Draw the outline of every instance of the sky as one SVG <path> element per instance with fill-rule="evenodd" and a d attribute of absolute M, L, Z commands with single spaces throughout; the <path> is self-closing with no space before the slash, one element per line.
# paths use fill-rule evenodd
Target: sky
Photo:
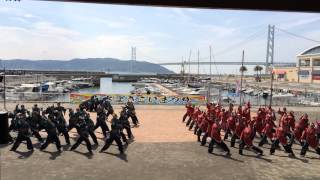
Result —
<path fill-rule="evenodd" d="M 131 59 L 131 46 L 136 47 L 137 60 L 147 61 L 152 63 L 171 62 L 181 62 L 183 58 L 187 61 L 191 50 L 191 61 L 197 61 L 197 52 L 200 51 L 200 61 L 209 61 L 209 46 L 212 46 L 212 61 L 241 61 L 241 51 L 245 50 L 245 61 L 265 61 L 266 57 L 267 31 L 268 24 L 274 25 L 278 28 L 282 29 L 316 40 L 320 40 L 320 15 L 315 13 L 300 13 L 256 11 L 224 10 L 204 9 L 152 7 L 97 4 L 90 4 L 63 2 L 24 1 L 16 2 L 0 1 L 0 59 L 8 60 L 12 59 L 53 60 L 69 60 L 75 58 L 87 58 L 108 57 L 126 60 Z M 295 62 L 297 54 L 317 44 L 317 43 L 296 37 L 276 30 L 275 35 L 275 47 L 274 62 Z M 238 67 L 217 66 L 212 68 L 213 73 L 237 72 Z M 201 66 L 200 73 L 209 73 L 208 66 Z M 167 67 L 178 73 L 181 68 L 177 66 Z M 191 72 L 197 72 L 197 67 L 192 67 Z"/>

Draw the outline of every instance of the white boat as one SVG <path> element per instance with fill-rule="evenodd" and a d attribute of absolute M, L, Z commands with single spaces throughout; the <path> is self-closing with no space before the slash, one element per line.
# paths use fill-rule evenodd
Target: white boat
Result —
<path fill-rule="evenodd" d="M 275 94 L 271 97 L 276 98 L 284 98 L 292 97 L 296 96 L 290 93 L 277 93 L 279 94 Z"/>
<path fill-rule="evenodd" d="M 201 94 L 197 91 L 192 91 L 185 94 L 194 95 L 199 95 Z"/>

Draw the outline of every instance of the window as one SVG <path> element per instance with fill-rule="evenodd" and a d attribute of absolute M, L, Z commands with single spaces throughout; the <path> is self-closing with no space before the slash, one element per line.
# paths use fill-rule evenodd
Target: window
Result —
<path fill-rule="evenodd" d="M 314 59 L 313 62 L 313 66 L 320 66 L 320 59 Z"/>
<path fill-rule="evenodd" d="M 300 66 L 310 66 L 310 60 L 300 60 Z"/>

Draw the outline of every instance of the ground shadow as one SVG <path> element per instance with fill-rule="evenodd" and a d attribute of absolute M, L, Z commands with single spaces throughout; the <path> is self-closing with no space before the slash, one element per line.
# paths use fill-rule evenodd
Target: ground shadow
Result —
<path fill-rule="evenodd" d="M 24 159 L 28 158 L 32 155 L 34 151 L 33 150 L 24 152 L 20 151 L 19 151 L 15 150 L 17 151 L 13 151 L 21 156 L 17 157 L 20 159 Z"/>
<path fill-rule="evenodd" d="M 11 145 L 12 144 L 14 143 L 12 142 L 5 144 L 0 144 L 0 148 L 4 148 Z"/>
<path fill-rule="evenodd" d="M 93 157 L 93 153 L 87 152 L 85 153 L 75 150 L 73 152 L 80 154 L 88 158 L 88 159 L 92 159 Z"/>
<path fill-rule="evenodd" d="M 273 154 L 273 156 L 275 156 L 283 158 L 289 158 L 299 160 L 304 163 L 308 163 L 310 162 L 306 159 L 303 159 L 296 156 L 281 155 Z"/>
<path fill-rule="evenodd" d="M 58 151 L 52 152 L 44 150 L 41 152 L 47 153 L 51 155 L 49 158 L 50 160 L 54 160 L 59 156 L 60 156 L 62 152 Z"/>
<path fill-rule="evenodd" d="M 244 161 L 237 159 L 233 158 L 232 155 L 227 156 L 229 155 L 218 154 L 213 152 L 211 153 L 209 153 L 215 156 L 217 156 L 224 157 L 224 158 L 232 160 L 237 162 L 244 163 Z"/>
<path fill-rule="evenodd" d="M 111 155 L 116 157 L 126 162 L 128 162 L 127 155 L 125 154 L 118 154 L 107 152 L 103 152 L 103 153 Z"/>
<path fill-rule="evenodd" d="M 92 150 L 98 150 L 96 149 L 100 146 L 97 144 L 93 144 L 92 146 Z"/>
<path fill-rule="evenodd" d="M 61 146 L 64 152 L 65 151 L 69 150 L 69 149 L 71 145 L 70 144 L 66 144 Z"/>
<path fill-rule="evenodd" d="M 33 144 L 33 147 L 37 149 L 40 149 L 41 145 L 41 142 L 38 141 L 37 143 Z"/>
<path fill-rule="evenodd" d="M 260 155 L 256 155 L 242 154 L 241 156 L 249 157 L 263 160 L 269 163 L 272 163 L 272 160 L 270 159 L 264 158 L 264 157 Z"/>

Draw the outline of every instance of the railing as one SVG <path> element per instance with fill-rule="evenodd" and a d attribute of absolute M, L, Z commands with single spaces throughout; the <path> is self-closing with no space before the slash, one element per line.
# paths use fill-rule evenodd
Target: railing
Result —
<path fill-rule="evenodd" d="M 182 105 L 186 104 L 188 100 L 196 104 L 204 105 L 208 100 L 212 102 L 219 102 L 223 105 L 227 105 L 232 102 L 235 105 L 239 105 L 239 97 L 229 96 L 229 100 L 224 96 L 215 95 L 208 97 L 193 95 L 166 96 L 160 95 L 134 95 L 112 94 L 107 95 L 103 94 L 98 94 L 98 96 L 107 96 L 111 97 L 111 104 L 121 104 L 126 103 L 130 96 L 133 98 L 135 104 L 152 105 Z M 86 94 L 64 93 L 40 93 L 18 92 L 6 92 L 6 102 L 10 103 L 25 102 L 53 103 L 55 102 L 70 103 L 77 104 L 85 100 L 90 98 L 93 94 Z M 272 101 L 272 106 L 293 106 L 320 107 L 320 96 L 311 96 L 309 97 L 274 97 Z M 261 96 L 255 96 L 243 95 L 244 102 L 250 101 L 251 106 L 262 106 L 269 105 L 270 100 L 269 97 L 265 99 Z M 1 96 L 0 94 L 0 101 L 3 102 L 4 100 L 4 94 L 3 91 Z"/>
<path fill-rule="evenodd" d="M 276 97 L 272 98 L 272 106 L 290 106 L 319 107 L 320 105 L 320 97 L 305 97 L 307 98 L 301 97 Z M 265 99 L 261 96 L 251 96 L 245 95 L 241 98 L 243 99 L 245 103 L 249 101 L 250 101 L 251 106 L 268 106 L 270 102 L 270 97 L 269 97 Z M 223 98 L 220 96 L 211 96 L 211 101 L 214 102 L 219 102 L 223 105 L 229 105 L 227 104 L 232 103 L 235 105 L 239 105 L 239 96 L 235 97 L 229 95 L 229 99 Z"/>
<path fill-rule="evenodd" d="M 6 102 L 60 102 L 69 103 L 70 101 L 70 93 L 51 93 L 45 92 L 47 93 L 31 92 L 6 92 L 5 97 L 6 95 Z M 0 101 L 4 101 L 4 94 L 2 91 L 2 95 L 0 97 Z"/>

